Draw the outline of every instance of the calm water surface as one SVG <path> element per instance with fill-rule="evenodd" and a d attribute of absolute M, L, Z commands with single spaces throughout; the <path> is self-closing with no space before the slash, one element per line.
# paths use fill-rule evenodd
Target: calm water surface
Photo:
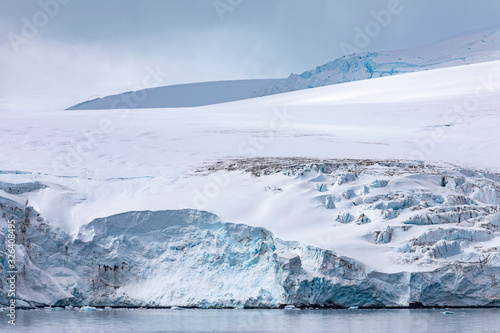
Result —
<path fill-rule="evenodd" d="M 500 309 L 425 309 L 411 310 L 407 309 L 389 310 L 212 310 L 190 309 L 181 310 L 161 309 L 114 309 L 85 312 L 73 310 L 54 311 L 47 309 L 17 310 L 17 324 L 15 328 L 7 324 L 6 313 L 0 312 L 1 319 L 0 332 L 35 332 L 39 333 L 52 332 L 212 332 L 370 332 L 500 332 Z M 454 312 L 450 314 L 443 314 L 444 311 Z"/>

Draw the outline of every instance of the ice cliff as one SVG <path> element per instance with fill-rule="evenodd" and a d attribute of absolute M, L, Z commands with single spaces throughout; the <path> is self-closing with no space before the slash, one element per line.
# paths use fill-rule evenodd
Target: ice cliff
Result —
<path fill-rule="evenodd" d="M 387 171 L 402 170 L 409 173 L 387 172 L 382 174 L 372 165 L 363 165 L 346 162 L 262 167 L 259 163 L 256 177 L 271 177 L 274 172 L 280 172 L 291 180 L 306 179 L 331 216 L 331 222 L 351 228 L 374 228 L 361 240 L 399 255 L 395 261 L 416 263 L 418 269 L 386 273 L 369 268 L 357 260 L 339 255 L 334 251 L 308 245 L 302 242 L 281 240 L 264 228 L 226 222 L 210 212 L 191 209 L 160 211 L 133 211 L 97 219 L 81 227 L 77 234 L 69 235 L 52 225 L 22 198 L 22 194 L 39 191 L 52 184 L 37 183 L 1 184 L 0 209 L 0 251 L 2 267 L 6 267 L 6 246 L 7 220 L 15 219 L 17 227 L 18 306 L 72 305 L 117 306 L 172 306 L 209 308 L 228 307 L 278 307 L 290 304 L 297 306 L 363 307 L 436 306 L 500 306 L 500 257 L 498 253 L 500 220 L 498 205 L 500 177 L 494 174 L 469 170 L 450 170 L 428 169 L 426 174 L 418 166 L 402 163 L 376 164 Z M 0 273 L 0 304 L 7 305 L 5 268 Z M 435 193 L 418 190 L 417 184 L 433 181 Z M 402 177 L 413 181 L 404 183 Z"/>
<path fill-rule="evenodd" d="M 412 72 L 464 65 L 500 59 L 500 27 L 464 34 L 426 46 L 412 49 L 383 52 L 365 52 L 346 55 L 330 62 L 299 74 L 291 74 L 286 80 L 277 82 L 275 86 L 267 90 L 267 94 L 274 94 L 348 82 L 375 78 Z"/>

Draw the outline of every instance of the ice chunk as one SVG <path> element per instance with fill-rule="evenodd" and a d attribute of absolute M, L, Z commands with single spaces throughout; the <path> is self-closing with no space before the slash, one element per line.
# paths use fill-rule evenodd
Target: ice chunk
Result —
<path fill-rule="evenodd" d="M 494 214 L 496 215 L 492 215 L 488 216 L 485 220 L 485 223 L 482 224 L 482 227 L 486 228 L 490 230 L 496 231 L 500 230 L 500 214 Z"/>
<path fill-rule="evenodd" d="M 369 188 L 365 185 L 363 185 L 359 187 L 357 191 L 356 191 L 358 195 L 363 195 L 369 193 Z"/>
<path fill-rule="evenodd" d="M 462 252 L 461 246 L 458 242 L 454 241 L 449 242 L 449 241 L 442 240 L 438 242 L 430 249 L 429 253 L 432 257 L 437 258 L 445 258 L 453 256 L 458 254 Z"/>
<path fill-rule="evenodd" d="M 357 224 L 363 224 L 371 222 L 370 218 L 365 215 L 366 214 L 362 214 L 358 217 L 357 222 Z"/>
<path fill-rule="evenodd" d="M 10 194 L 22 194 L 28 192 L 36 191 L 37 190 L 46 188 L 47 186 L 41 183 L 36 181 L 36 182 L 29 183 L 11 184 L 13 183 L 0 182 L 0 190 L 2 190 Z"/>
<path fill-rule="evenodd" d="M 384 210 L 382 211 L 382 215 L 384 219 L 389 220 L 394 219 L 399 216 L 399 210 L 389 209 L 388 210 Z"/>
<path fill-rule="evenodd" d="M 397 251 L 403 253 L 409 253 L 411 250 L 410 244 L 406 243 L 405 244 L 398 248 Z"/>
<path fill-rule="evenodd" d="M 344 173 L 336 174 L 334 177 L 333 184 L 337 185 L 341 185 L 346 183 L 354 181 L 358 178 L 356 174 L 350 172 L 346 172 Z"/>
<path fill-rule="evenodd" d="M 340 213 L 339 213 L 336 219 L 337 222 L 344 223 L 349 223 L 353 221 L 354 219 L 354 218 L 350 213 L 346 212 L 342 212 Z"/>
<path fill-rule="evenodd" d="M 482 202 L 486 204 L 497 205 L 499 204 L 499 197 L 500 195 L 495 188 L 490 185 L 482 187 L 480 187 L 476 188 L 473 194 L 473 198 L 478 201 Z"/>
<path fill-rule="evenodd" d="M 393 231 L 391 227 L 389 226 L 388 225 L 384 231 L 379 231 L 375 232 L 374 236 L 376 245 L 377 244 L 386 244 L 390 242 L 392 237 L 392 233 Z"/>
<path fill-rule="evenodd" d="M 327 190 L 327 185 L 323 183 L 324 184 L 316 184 L 316 189 L 320 192 L 326 192 Z"/>
<path fill-rule="evenodd" d="M 500 254 L 497 253 L 489 257 L 488 261 L 488 265 L 492 266 L 493 267 L 500 267 Z M 498 249 L 497 250 L 498 252 Z"/>
<path fill-rule="evenodd" d="M 348 200 L 356 196 L 356 195 L 353 189 L 349 189 L 344 192 L 343 192 L 342 196 L 346 199 Z"/>
<path fill-rule="evenodd" d="M 448 205 L 454 206 L 455 205 L 468 205 L 475 204 L 475 202 L 468 197 L 461 195 L 448 195 L 446 198 L 445 203 Z"/>
<path fill-rule="evenodd" d="M 371 186 L 375 188 L 382 188 L 388 185 L 389 181 L 385 180 L 381 180 L 377 179 L 371 183 Z"/>
<path fill-rule="evenodd" d="M 95 307 L 89 306 L 86 306 L 82 307 L 78 310 L 81 312 L 97 311 L 97 308 Z"/>
<path fill-rule="evenodd" d="M 335 209 L 336 207 L 334 203 L 334 199 L 335 200 L 333 196 L 327 196 L 325 199 L 325 200 L 324 204 L 327 209 Z"/>
<path fill-rule="evenodd" d="M 413 241 L 413 244 L 418 245 L 431 245 L 436 243 L 441 240 L 452 241 L 456 241 L 481 242 L 489 240 L 493 238 L 493 235 L 491 231 L 483 230 L 469 229 L 447 228 L 436 228 L 438 229 L 429 230 L 425 232 L 419 237 Z"/>
<path fill-rule="evenodd" d="M 386 197 L 386 195 L 375 195 L 377 196 L 369 197 L 368 197 L 364 199 L 364 203 L 368 204 L 373 203 L 377 201 Z"/>

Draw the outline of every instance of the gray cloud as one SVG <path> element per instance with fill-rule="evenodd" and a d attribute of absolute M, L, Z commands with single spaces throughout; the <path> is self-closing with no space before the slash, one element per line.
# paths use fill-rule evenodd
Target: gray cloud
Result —
<path fill-rule="evenodd" d="M 355 26 L 362 28 L 373 18 L 371 12 L 386 9 L 390 0 L 310 0 L 219 0 L 229 5 L 231 9 L 223 13 L 221 20 L 212 0 L 143 1 L 121 0 L 57 0 L 23 1 L 0 0 L 0 73 L 0 104 L 7 99 L 27 100 L 36 96 L 37 103 L 63 108 L 92 96 L 140 88 L 148 67 L 160 66 L 170 74 L 159 85 L 227 79 L 285 77 L 291 72 L 301 72 L 341 56 L 341 43 L 353 43 Z M 401 13 L 393 16 L 390 24 L 379 33 L 364 50 L 398 49 L 418 46 L 469 30 L 500 24 L 500 1 L 436 0 L 401 0 Z M 12 47 L 12 36 L 22 36 L 26 21 L 38 23 L 37 33 L 17 44 L 17 53 Z M 42 3 L 56 14 L 44 22 Z M 67 2 L 56 7 L 48 5 L 56 1 Z"/>

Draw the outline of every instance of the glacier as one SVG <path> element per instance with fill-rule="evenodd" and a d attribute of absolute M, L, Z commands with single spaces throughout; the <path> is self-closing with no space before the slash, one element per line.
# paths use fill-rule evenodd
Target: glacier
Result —
<path fill-rule="evenodd" d="M 211 212 L 193 209 L 154 211 L 131 211 L 96 219 L 80 227 L 77 233 L 72 234 L 52 225 L 26 201 L 24 195 L 38 192 L 55 185 L 41 182 L 1 183 L 4 193 L 0 198 L 0 247 L 2 264 L 5 268 L 7 220 L 14 219 L 17 225 L 17 302 L 20 307 L 49 306 L 189 307 L 210 308 L 282 308 L 286 306 L 343 308 L 362 307 L 469 306 L 500 306 L 500 258 L 498 254 L 500 213 L 491 195 L 500 185 L 500 179 L 494 174 L 466 169 L 401 162 L 338 161 L 296 164 L 296 160 L 272 159 L 267 162 L 243 160 L 217 164 L 217 168 L 244 168 L 258 179 L 271 179 L 278 175 L 290 182 L 304 182 L 318 198 L 329 198 L 330 207 L 323 205 L 319 208 L 331 213 L 332 222 L 351 229 L 351 234 L 362 227 L 366 232 L 357 239 L 350 234 L 352 243 L 361 241 L 374 248 L 385 249 L 377 255 L 392 256 L 397 266 L 391 273 L 376 269 L 354 258 L 341 255 L 332 250 L 310 245 L 301 241 L 283 240 L 266 228 L 227 222 Z M 0 304 L 7 305 L 7 274 L 4 269 L 0 274 Z M 318 193 L 316 184 L 330 184 L 329 188 Z M 282 191 L 273 191 L 274 196 L 284 195 L 288 190 L 285 186 Z M 345 192 L 350 188 L 350 196 L 339 196 L 335 194 Z M 337 182 L 350 173 L 349 182 Z M 420 188 L 426 181 L 430 190 Z M 387 216 L 387 211 L 398 212 Z"/>
<path fill-rule="evenodd" d="M 500 27 L 493 27 L 463 34 L 432 44 L 412 49 L 380 52 L 367 52 L 345 55 L 332 61 L 300 74 L 290 74 L 287 78 L 260 80 L 242 80 L 196 83 L 152 88 L 89 100 L 70 107 L 66 110 L 81 110 L 135 108 L 163 108 L 190 107 L 220 103 L 278 94 L 300 90 L 401 74 L 491 61 L 500 60 Z"/>
<path fill-rule="evenodd" d="M 138 109 L 140 105 L 127 105 L 127 110 L 63 112 L 59 110 L 4 110 L 0 124 L 1 147 L 0 164 L 0 259 L 6 268 L 7 220 L 14 219 L 17 228 L 18 306 L 84 306 L 85 311 L 100 306 L 124 306 L 232 308 L 479 306 L 498 306 L 500 226 L 499 198 L 500 188 L 497 108 L 500 102 L 497 29 L 464 35 L 423 49 L 350 55 L 337 61 L 341 69 L 328 65 L 291 79 L 283 89 L 300 91 L 271 94 L 282 83 L 267 81 L 249 90 L 237 88 L 238 93 L 273 95 L 241 101 L 186 109 Z M 181 97 L 203 102 L 204 83 L 196 91 L 187 86 Z M 0 304 L 6 305 L 6 271 L 0 271 Z M 305 88 L 345 80 L 354 81 L 311 89 Z M 477 101 L 472 111 L 459 109 Z M 478 91 L 491 93 L 478 98 Z M 430 57 L 419 58 L 419 52 Z"/>

